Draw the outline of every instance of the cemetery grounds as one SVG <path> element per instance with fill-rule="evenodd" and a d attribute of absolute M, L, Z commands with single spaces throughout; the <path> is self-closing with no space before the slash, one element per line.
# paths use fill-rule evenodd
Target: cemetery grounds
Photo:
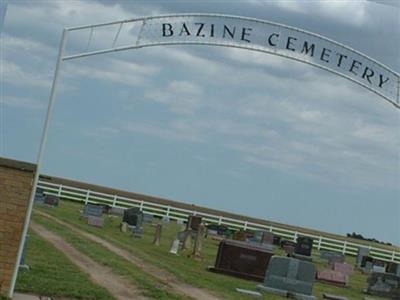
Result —
<path fill-rule="evenodd" d="M 67 201 L 61 201 L 58 208 L 35 207 L 32 221 L 58 235 L 79 251 L 98 263 L 111 268 L 114 273 L 126 279 L 139 289 L 140 293 L 145 297 L 152 299 L 190 299 L 176 291 L 154 274 L 144 271 L 139 267 L 97 243 L 41 214 L 43 212 L 88 233 L 95 235 L 130 253 L 147 264 L 166 271 L 172 274 L 182 282 L 208 291 L 220 299 L 255 299 L 237 292 L 236 288 L 255 290 L 258 283 L 208 271 L 206 267 L 214 265 L 219 243 L 209 236 L 204 241 L 201 262 L 189 257 L 191 251 L 180 251 L 178 256 L 169 253 L 170 247 L 178 232 L 184 229 L 184 225 L 179 225 L 172 221 L 168 224 L 163 224 L 161 241 L 159 247 L 153 245 L 155 227 L 150 224 L 144 224 L 144 233 L 142 238 L 135 238 L 129 233 L 122 233 L 119 228 L 122 218 L 115 216 L 105 216 L 105 224 L 103 228 L 98 228 L 88 225 L 80 216 L 84 205 Z M 115 299 L 106 289 L 95 284 L 59 250 L 31 230 L 30 234 L 26 262 L 31 268 L 30 272 L 19 272 L 16 288 L 17 292 L 23 292 L 46 296 L 56 297 L 56 299 Z M 348 287 L 341 287 L 315 282 L 313 295 L 322 300 L 322 294 L 327 293 L 344 296 L 350 299 L 364 299 L 366 295 L 362 292 L 367 286 L 367 276 L 356 270 L 350 277 Z M 313 248 L 313 260 L 319 268 L 327 268 L 327 263 L 320 259 L 318 251 Z M 282 297 L 265 293 L 261 299 L 288 299 Z M 354 265 L 355 257 L 346 256 L 346 262 Z M 275 248 L 275 254 L 284 255 L 283 250 Z M 373 296 L 369 299 L 385 299 Z"/>

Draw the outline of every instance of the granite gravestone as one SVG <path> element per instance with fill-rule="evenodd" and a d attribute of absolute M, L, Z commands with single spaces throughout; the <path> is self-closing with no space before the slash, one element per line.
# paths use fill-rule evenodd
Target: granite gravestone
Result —
<path fill-rule="evenodd" d="M 202 221 L 202 217 L 200 216 L 189 215 L 188 218 L 187 223 L 186 230 L 192 230 L 197 231 Z"/>
<path fill-rule="evenodd" d="M 321 251 L 320 258 L 324 260 L 327 260 L 330 265 L 332 265 L 335 263 L 344 263 L 345 261 L 345 255 L 341 253 L 337 252 L 329 251 Z"/>
<path fill-rule="evenodd" d="M 262 285 L 258 285 L 259 290 L 271 292 L 285 297 L 292 296 L 298 299 L 311 300 L 317 299 L 312 294 L 313 287 L 315 280 L 316 269 L 314 264 L 309 262 L 299 260 L 294 258 L 274 256 L 271 259 L 266 272 L 264 281 Z"/>
<path fill-rule="evenodd" d="M 372 269 L 371 271 L 375 273 L 385 273 L 386 271 L 385 267 L 381 266 L 374 265 L 373 264 Z"/>
<path fill-rule="evenodd" d="M 354 269 L 353 265 L 348 264 L 344 263 L 340 263 L 336 262 L 332 265 L 333 270 L 336 271 L 337 271 L 348 276 L 349 276 L 353 273 Z"/>
<path fill-rule="evenodd" d="M 143 212 L 139 209 L 141 208 L 134 207 L 132 208 L 127 209 L 124 211 L 123 222 L 129 223 L 128 224 L 128 225 L 136 227 L 142 227 L 143 221 Z"/>
<path fill-rule="evenodd" d="M 272 245 L 273 243 L 274 238 L 274 234 L 270 232 L 266 231 L 257 230 L 256 232 L 255 230 L 254 237 L 248 240 L 251 242 L 253 242 L 261 244 Z"/>
<path fill-rule="evenodd" d="M 397 274 L 395 275 L 400 276 L 400 264 L 393 262 L 389 262 L 387 263 L 386 272 L 388 273 Z"/>
<path fill-rule="evenodd" d="M 94 204 L 90 204 L 90 203 L 85 205 L 83 213 L 83 217 L 94 216 L 101 217 L 103 214 L 103 207 L 100 205 Z"/>
<path fill-rule="evenodd" d="M 35 194 L 34 202 L 35 200 L 35 202 L 40 204 L 44 204 L 45 196 L 44 190 L 41 188 L 37 188 Z"/>
<path fill-rule="evenodd" d="M 51 207 L 57 207 L 59 205 L 59 201 L 60 201 L 59 197 L 55 195 L 46 194 L 44 198 L 44 204 Z"/>
<path fill-rule="evenodd" d="M 262 281 L 269 262 L 274 253 L 263 246 L 240 241 L 228 240 L 224 240 L 220 242 L 214 268 L 210 268 L 211 271 L 228 274 L 234 276 L 258 281 Z"/>
<path fill-rule="evenodd" d="M 359 246 L 358 251 L 356 262 L 356 267 L 360 268 L 364 266 L 362 266 L 363 259 L 364 257 L 369 255 L 370 251 L 368 247 Z"/>
<path fill-rule="evenodd" d="M 319 270 L 317 273 L 317 277 L 318 281 L 319 281 L 331 284 L 343 286 L 346 286 L 348 282 L 348 275 L 342 273 L 338 271 L 326 269 L 327 270 Z"/>
<path fill-rule="evenodd" d="M 143 216 L 143 223 L 150 224 L 154 221 L 153 220 L 154 216 L 152 214 L 148 213 L 144 213 Z"/>
<path fill-rule="evenodd" d="M 313 244 L 313 239 L 309 237 L 301 236 L 300 236 L 297 238 L 297 242 L 295 248 L 295 254 L 306 256 L 311 256 Z"/>
<path fill-rule="evenodd" d="M 104 226 L 104 220 L 102 216 L 97 216 L 89 215 L 87 219 L 87 224 L 90 225 L 101 228 Z"/>
<path fill-rule="evenodd" d="M 378 296 L 387 297 L 394 299 L 400 299 L 400 277 L 394 274 L 386 273 L 371 273 L 366 281 L 368 282 L 367 293 Z"/>

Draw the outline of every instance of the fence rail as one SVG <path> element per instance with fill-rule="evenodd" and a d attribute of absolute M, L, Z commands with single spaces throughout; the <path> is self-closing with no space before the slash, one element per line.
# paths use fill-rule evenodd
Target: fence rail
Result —
<path fill-rule="evenodd" d="M 165 205 L 139 199 L 130 198 L 122 196 L 98 192 L 87 189 L 82 189 L 70 186 L 63 185 L 40 180 L 38 186 L 43 189 L 45 193 L 59 196 L 61 198 L 86 203 L 99 203 L 121 208 L 138 207 L 143 211 L 161 217 L 168 217 L 175 220 L 186 220 L 189 214 L 201 215 L 206 222 L 211 223 L 216 223 L 220 225 L 225 225 L 233 229 L 267 230 L 281 237 L 291 240 L 296 241 L 298 236 L 307 236 L 314 239 L 314 247 L 319 250 L 325 250 L 334 251 L 353 256 L 357 255 L 357 251 L 359 246 L 369 247 L 371 256 L 381 260 L 400 263 L 400 252 L 393 250 L 389 250 L 378 247 L 362 245 L 344 240 L 338 240 L 318 235 L 314 235 L 270 225 L 261 224 L 248 221 L 235 219 L 219 215 L 210 214 L 202 211 L 191 210 L 175 207 L 172 205 Z"/>

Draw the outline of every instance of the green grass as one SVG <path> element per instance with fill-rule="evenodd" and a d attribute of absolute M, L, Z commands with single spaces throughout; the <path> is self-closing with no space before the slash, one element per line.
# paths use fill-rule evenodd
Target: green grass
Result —
<path fill-rule="evenodd" d="M 34 233 L 30 232 L 29 242 L 26 260 L 26 262 L 30 267 L 30 272 L 23 271 L 19 272 L 16 285 L 16 291 L 48 296 L 63 297 L 78 299 L 91 299 L 108 300 L 115 299 L 107 290 L 94 284 L 85 273 L 82 272 L 78 267 L 71 263 L 67 257 L 48 242 L 44 240 Z"/>
<path fill-rule="evenodd" d="M 160 248 L 153 246 L 152 242 L 155 228 L 145 224 L 143 239 L 135 239 L 126 233 L 119 232 L 120 217 L 114 217 L 106 218 L 105 227 L 101 229 L 89 226 L 79 219 L 80 211 L 83 207 L 82 205 L 66 201 L 62 201 L 59 208 L 54 209 L 44 208 L 40 209 L 64 221 L 113 243 L 119 247 L 129 251 L 133 254 L 152 264 L 168 271 L 184 282 L 215 292 L 227 299 L 247 299 L 247 297 L 236 292 L 235 287 L 254 290 L 257 283 L 207 271 L 206 267 L 214 264 L 219 242 L 206 238 L 203 248 L 203 261 L 199 262 L 187 257 L 191 252 L 180 252 L 179 256 L 169 254 L 171 242 L 182 228 L 173 222 L 163 228 Z M 361 299 L 365 296 L 362 292 L 367 286 L 366 275 L 356 271 L 350 278 L 349 286 L 345 288 L 324 284 L 317 282 L 314 286 L 314 295 L 321 299 L 324 292 L 345 296 L 351 299 Z M 100 251 L 99 246 L 73 234 L 69 231 L 42 217 L 35 216 L 35 220 L 39 221 L 45 226 L 58 232 L 69 240 L 79 239 L 74 243 L 85 243 L 84 249 L 88 244 L 93 252 Z M 319 258 L 319 253 L 314 250 L 313 259 L 318 268 L 325 267 L 324 263 Z M 278 296 L 265 295 L 263 299 L 286 299 Z M 354 258 L 346 257 L 349 263 L 354 264 Z M 101 257 L 100 252 L 98 257 L 93 259 L 100 261 Z M 282 254 L 282 250 L 276 250 L 276 254 Z M 107 250 L 103 249 L 104 255 L 108 255 Z"/>

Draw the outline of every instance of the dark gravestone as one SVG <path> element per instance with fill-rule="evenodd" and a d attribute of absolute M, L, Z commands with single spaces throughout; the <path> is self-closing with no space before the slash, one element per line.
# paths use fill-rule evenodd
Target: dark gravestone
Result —
<path fill-rule="evenodd" d="M 271 245 L 273 244 L 274 234 L 270 232 L 266 231 L 255 231 L 254 233 L 254 237 L 249 240 L 249 241 L 262 244 L 266 244 Z"/>
<path fill-rule="evenodd" d="M 128 225 L 137 227 L 141 227 L 143 223 L 143 213 L 139 208 L 133 207 L 135 208 L 130 208 L 125 210 L 124 212 L 123 221 L 124 222 L 128 223 Z"/>
<path fill-rule="evenodd" d="M 44 200 L 44 204 L 52 207 L 57 207 L 59 204 L 59 200 L 60 200 L 58 196 L 47 194 L 46 193 Z"/>
<path fill-rule="evenodd" d="M 392 262 L 388 262 L 387 264 L 386 271 L 388 273 L 397 274 L 395 275 L 400 276 L 400 264 Z"/>
<path fill-rule="evenodd" d="M 360 266 L 362 268 L 366 266 L 367 262 L 370 262 L 373 266 L 374 261 L 373 257 L 369 256 L 363 256 Z"/>
<path fill-rule="evenodd" d="M 287 240 L 281 240 L 280 245 L 281 248 L 284 249 L 284 246 L 289 246 L 287 245 L 291 246 L 296 247 L 296 242 Z"/>
<path fill-rule="evenodd" d="M 101 217 L 103 213 L 103 208 L 101 205 L 93 204 L 89 204 L 91 203 L 87 204 L 86 204 L 84 208 L 83 215 L 84 217 L 93 216 Z"/>
<path fill-rule="evenodd" d="M 400 299 L 400 277 L 394 274 L 386 273 L 371 273 L 367 280 L 368 284 L 367 293 L 378 296 L 387 297 L 394 299 Z"/>
<path fill-rule="evenodd" d="M 321 270 L 317 272 L 317 279 L 322 282 L 328 283 L 336 285 L 343 286 L 347 285 L 348 279 L 348 275 L 341 273 L 342 272 L 327 269 L 325 270 Z"/>
<path fill-rule="evenodd" d="M 211 271 L 232 275 L 238 277 L 259 281 L 263 280 L 269 262 L 274 253 L 261 245 L 251 244 L 245 242 L 229 240 L 224 240 L 220 242 L 217 256 L 214 268 L 210 268 Z"/>
<path fill-rule="evenodd" d="M 90 225 L 101 228 L 104 226 L 104 220 L 102 216 L 97 216 L 89 215 L 87 220 L 87 224 Z"/>
<path fill-rule="evenodd" d="M 297 239 L 297 243 L 295 249 L 295 254 L 303 255 L 304 256 L 311 256 L 313 244 L 313 239 L 308 237 L 300 236 Z"/>
<path fill-rule="evenodd" d="M 316 269 L 314 264 L 309 262 L 301 261 L 297 259 L 277 256 L 273 256 L 271 259 L 266 272 L 264 282 L 262 285 L 258 285 L 258 289 L 263 290 L 281 295 L 285 297 L 292 296 L 298 299 L 317 299 L 312 294 L 313 287 L 315 280 Z"/>
<path fill-rule="evenodd" d="M 276 235 L 274 235 L 273 242 L 274 245 L 279 246 L 280 246 L 281 241 L 281 237 Z"/>
<path fill-rule="evenodd" d="M 202 217 L 200 216 L 189 215 L 188 218 L 186 229 L 188 230 L 192 230 L 197 231 L 202 221 Z"/>
<path fill-rule="evenodd" d="M 368 247 L 359 246 L 358 251 L 356 262 L 356 267 L 360 268 L 364 266 L 362 266 L 363 257 L 368 256 L 370 251 Z"/>

